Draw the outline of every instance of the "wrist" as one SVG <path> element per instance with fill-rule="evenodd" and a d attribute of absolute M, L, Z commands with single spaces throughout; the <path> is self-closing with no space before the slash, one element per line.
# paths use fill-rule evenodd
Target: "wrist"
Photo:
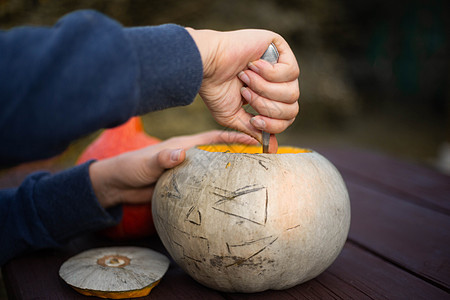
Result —
<path fill-rule="evenodd" d="M 203 78 L 210 77 L 214 72 L 214 60 L 219 48 L 217 36 L 219 32 L 211 30 L 198 30 L 188 27 L 184 29 L 186 29 L 196 44 L 198 49 L 201 56 L 203 67 Z"/>
<path fill-rule="evenodd" d="M 113 187 L 109 179 L 111 175 L 108 169 L 108 164 L 103 161 L 96 161 L 89 166 L 89 174 L 92 186 L 95 194 L 99 203 L 103 208 L 113 207 L 121 202 L 116 199 L 121 198 L 113 191 Z"/>

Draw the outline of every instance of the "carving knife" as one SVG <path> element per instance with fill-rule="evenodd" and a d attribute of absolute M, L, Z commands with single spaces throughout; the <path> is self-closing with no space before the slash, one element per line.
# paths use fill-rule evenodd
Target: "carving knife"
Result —
<path fill-rule="evenodd" d="M 268 47 L 267 49 L 264 53 L 261 58 L 262 59 L 272 64 L 274 64 L 278 62 L 279 55 L 278 51 L 276 47 L 272 42 Z M 270 133 L 263 131 L 262 132 L 262 141 L 263 153 L 268 153 L 269 151 Z"/>

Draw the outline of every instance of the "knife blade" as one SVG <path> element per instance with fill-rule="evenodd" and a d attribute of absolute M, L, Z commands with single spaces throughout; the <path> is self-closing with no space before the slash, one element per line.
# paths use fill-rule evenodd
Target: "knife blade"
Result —
<path fill-rule="evenodd" d="M 272 64 L 272 65 L 278 62 L 279 55 L 278 51 L 276 47 L 272 42 L 268 47 L 267 49 L 261 57 L 261 59 L 262 59 Z M 262 131 L 262 143 L 263 153 L 268 153 L 269 151 L 270 133 L 266 132 L 267 131 Z"/>

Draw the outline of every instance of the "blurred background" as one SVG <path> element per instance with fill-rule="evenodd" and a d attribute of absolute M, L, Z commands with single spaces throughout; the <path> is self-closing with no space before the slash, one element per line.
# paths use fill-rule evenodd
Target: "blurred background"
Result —
<path fill-rule="evenodd" d="M 132 0 L 0 0 L 0 29 L 7 29 L 21 25 L 53 25 L 61 16 L 74 10 L 90 8 L 104 13 L 126 26 L 156 25 L 166 23 L 175 23 L 200 29 L 232 30 L 243 28 L 264 28 L 280 33 L 292 46 L 300 66 L 301 112 L 294 124 L 285 132 L 278 136 L 280 143 L 313 148 L 319 146 L 347 146 L 365 148 L 386 153 L 405 159 L 450 171 L 450 131 L 449 12 L 449 2 L 444 0 L 413 1 L 347 0 L 340 1 L 330 0 L 301 1 L 297 0 L 188 0 L 168 0 L 164 1 Z M 219 127 L 210 116 L 201 100 L 197 98 L 194 103 L 186 108 L 175 108 L 160 112 L 151 113 L 143 117 L 146 131 L 152 135 L 164 139 L 174 135 L 189 134 Z M 98 133 L 76 142 L 63 157 L 68 166 L 74 162 L 78 154 Z"/>

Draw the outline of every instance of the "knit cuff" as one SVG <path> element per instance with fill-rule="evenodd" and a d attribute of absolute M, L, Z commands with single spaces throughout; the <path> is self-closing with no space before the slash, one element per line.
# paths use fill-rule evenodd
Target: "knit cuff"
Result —
<path fill-rule="evenodd" d="M 121 206 L 106 210 L 100 206 L 92 186 L 89 174 L 89 166 L 93 161 L 88 162 L 59 173 L 41 178 L 36 183 L 33 193 L 36 209 L 45 227 L 53 238 L 59 242 L 64 241 L 77 235 L 85 232 L 98 230 L 115 225 L 119 222 L 122 216 L 122 211 Z"/>

